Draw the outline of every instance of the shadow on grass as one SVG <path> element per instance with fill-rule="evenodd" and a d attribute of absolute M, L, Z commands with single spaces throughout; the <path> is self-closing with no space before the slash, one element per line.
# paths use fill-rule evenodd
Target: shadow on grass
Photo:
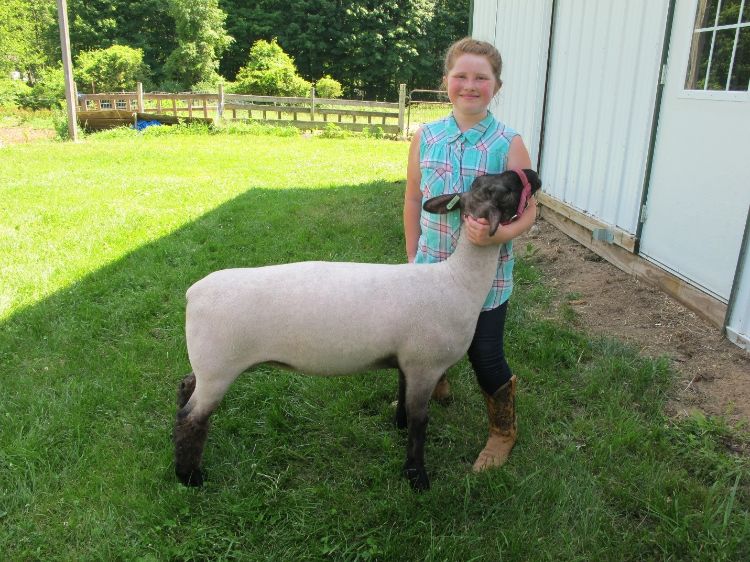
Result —
<path fill-rule="evenodd" d="M 38 303 L 14 314 L 0 325 L 0 358 L 5 398 L 0 403 L 1 442 L 11 456 L 16 449 L 22 466 L 26 454 L 45 459 L 53 475 L 90 458 L 92 466 L 119 446 L 118 439 L 139 440 L 138 424 L 167 426 L 172 422 L 174 393 L 178 379 L 189 370 L 184 343 L 184 293 L 191 284 L 211 271 L 231 267 L 245 267 L 312 259 L 347 261 L 399 262 L 403 257 L 400 211 L 403 183 L 376 182 L 367 184 L 320 189 L 250 190 L 163 238 L 142 247 Z"/>

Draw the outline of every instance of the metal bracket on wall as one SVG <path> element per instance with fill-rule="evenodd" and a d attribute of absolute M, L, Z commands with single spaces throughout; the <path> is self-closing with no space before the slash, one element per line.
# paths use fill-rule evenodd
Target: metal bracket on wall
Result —
<path fill-rule="evenodd" d="M 595 240 L 605 242 L 611 244 L 614 242 L 614 233 L 612 230 L 604 228 L 598 228 L 592 230 L 592 239 Z"/>

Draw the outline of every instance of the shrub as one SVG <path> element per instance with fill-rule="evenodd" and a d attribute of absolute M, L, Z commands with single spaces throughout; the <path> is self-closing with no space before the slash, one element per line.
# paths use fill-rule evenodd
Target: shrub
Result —
<path fill-rule="evenodd" d="M 340 98 L 343 92 L 341 83 L 326 74 L 316 82 L 315 87 L 317 96 L 323 98 Z"/>
<path fill-rule="evenodd" d="M 80 90 L 92 93 L 103 92 L 135 91 L 137 82 L 147 81 L 149 74 L 149 68 L 143 61 L 143 50 L 120 45 L 115 45 L 109 48 L 82 52 L 77 59 L 75 75 Z"/>
<path fill-rule="evenodd" d="M 18 95 L 18 101 L 22 107 L 33 109 L 60 107 L 64 103 L 65 97 L 65 86 L 63 69 L 61 65 L 56 67 L 49 67 L 41 71 L 37 80 L 28 92 Z"/>
<path fill-rule="evenodd" d="M 205 92 L 216 93 L 218 90 L 218 85 L 223 82 L 225 82 L 223 78 L 217 74 L 209 79 L 201 81 L 197 83 L 192 85 L 190 89 L 193 92 Z M 225 93 L 226 91 L 226 83 L 225 85 Z"/>
<path fill-rule="evenodd" d="M 372 131 L 369 127 L 364 127 L 362 131 L 362 136 L 366 138 L 384 139 L 385 135 L 383 128 L 377 125 Z"/>
<path fill-rule="evenodd" d="M 0 82 L 0 107 L 13 108 L 18 106 L 20 98 L 26 95 L 29 95 L 31 91 L 31 87 L 21 80 L 1 79 Z"/>
<path fill-rule="evenodd" d="M 312 84 L 298 75 L 292 58 L 282 50 L 275 39 L 270 42 L 263 40 L 256 41 L 251 48 L 247 64 L 240 69 L 236 77 L 234 93 L 243 94 L 279 96 L 308 96 Z"/>
<path fill-rule="evenodd" d="M 346 138 L 352 135 L 350 132 L 342 128 L 334 123 L 328 122 L 322 132 L 321 137 L 324 138 L 332 138 L 337 139 Z"/>

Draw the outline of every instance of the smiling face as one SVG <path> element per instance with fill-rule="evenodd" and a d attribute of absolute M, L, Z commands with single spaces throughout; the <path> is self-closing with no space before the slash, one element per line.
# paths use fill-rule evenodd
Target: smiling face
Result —
<path fill-rule="evenodd" d="M 457 119 L 464 118 L 478 121 L 486 116 L 488 106 L 500 87 L 494 73 L 491 65 L 486 56 L 466 53 L 459 56 L 448 73 L 444 78 L 448 96 L 453 105 L 453 109 Z"/>

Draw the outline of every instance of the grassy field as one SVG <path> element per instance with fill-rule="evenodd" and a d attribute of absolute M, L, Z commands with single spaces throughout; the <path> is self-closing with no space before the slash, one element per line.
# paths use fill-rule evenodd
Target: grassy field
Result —
<path fill-rule="evenodd" d="M 450 371 L 456 399 L 447 407 L 432 405 L 426 452 L 432 490 L 415 495 L 400 475 L 407 437 L 391 426 L 397 377 L 391 371 L 333 379 L 307 377 L 263 367 L 238 379 L 215 415 L 204 459 L 209 479 L 203 489 L 184 489 L 173 476 L 171 436 L 177 383 L 189 369 L 183 338 L 185 288 L 215 269 L 314 259 L 398 263 L 404 260 L 401 213 L 407 144 L 391 141 L 236 135 L 146 135 L 90 137 L 80 144 L 47 143 L 6 147 L 0 151 L 0 375 L 0 559 L 7 560 L 639 560 L 747 560 L 750 556 L 750 461 L 727 451 L 725 441 L 745 439 L 714 419 L 669 420 L 661 412 L 673 375 L 666 361 L 644 359 L 618 342 L 589 337 L 572 329 L 569 314 L 552 315 L 551 290 L 524 258 L 534 247 L 517 247 L 517 282 L 507 327 L 509 361 L 519 378 L 519 442 L 507 466 L 500 470 L 474 476 L 469 469 L 487 434 L 481 395 L 465 360 Z"/>

